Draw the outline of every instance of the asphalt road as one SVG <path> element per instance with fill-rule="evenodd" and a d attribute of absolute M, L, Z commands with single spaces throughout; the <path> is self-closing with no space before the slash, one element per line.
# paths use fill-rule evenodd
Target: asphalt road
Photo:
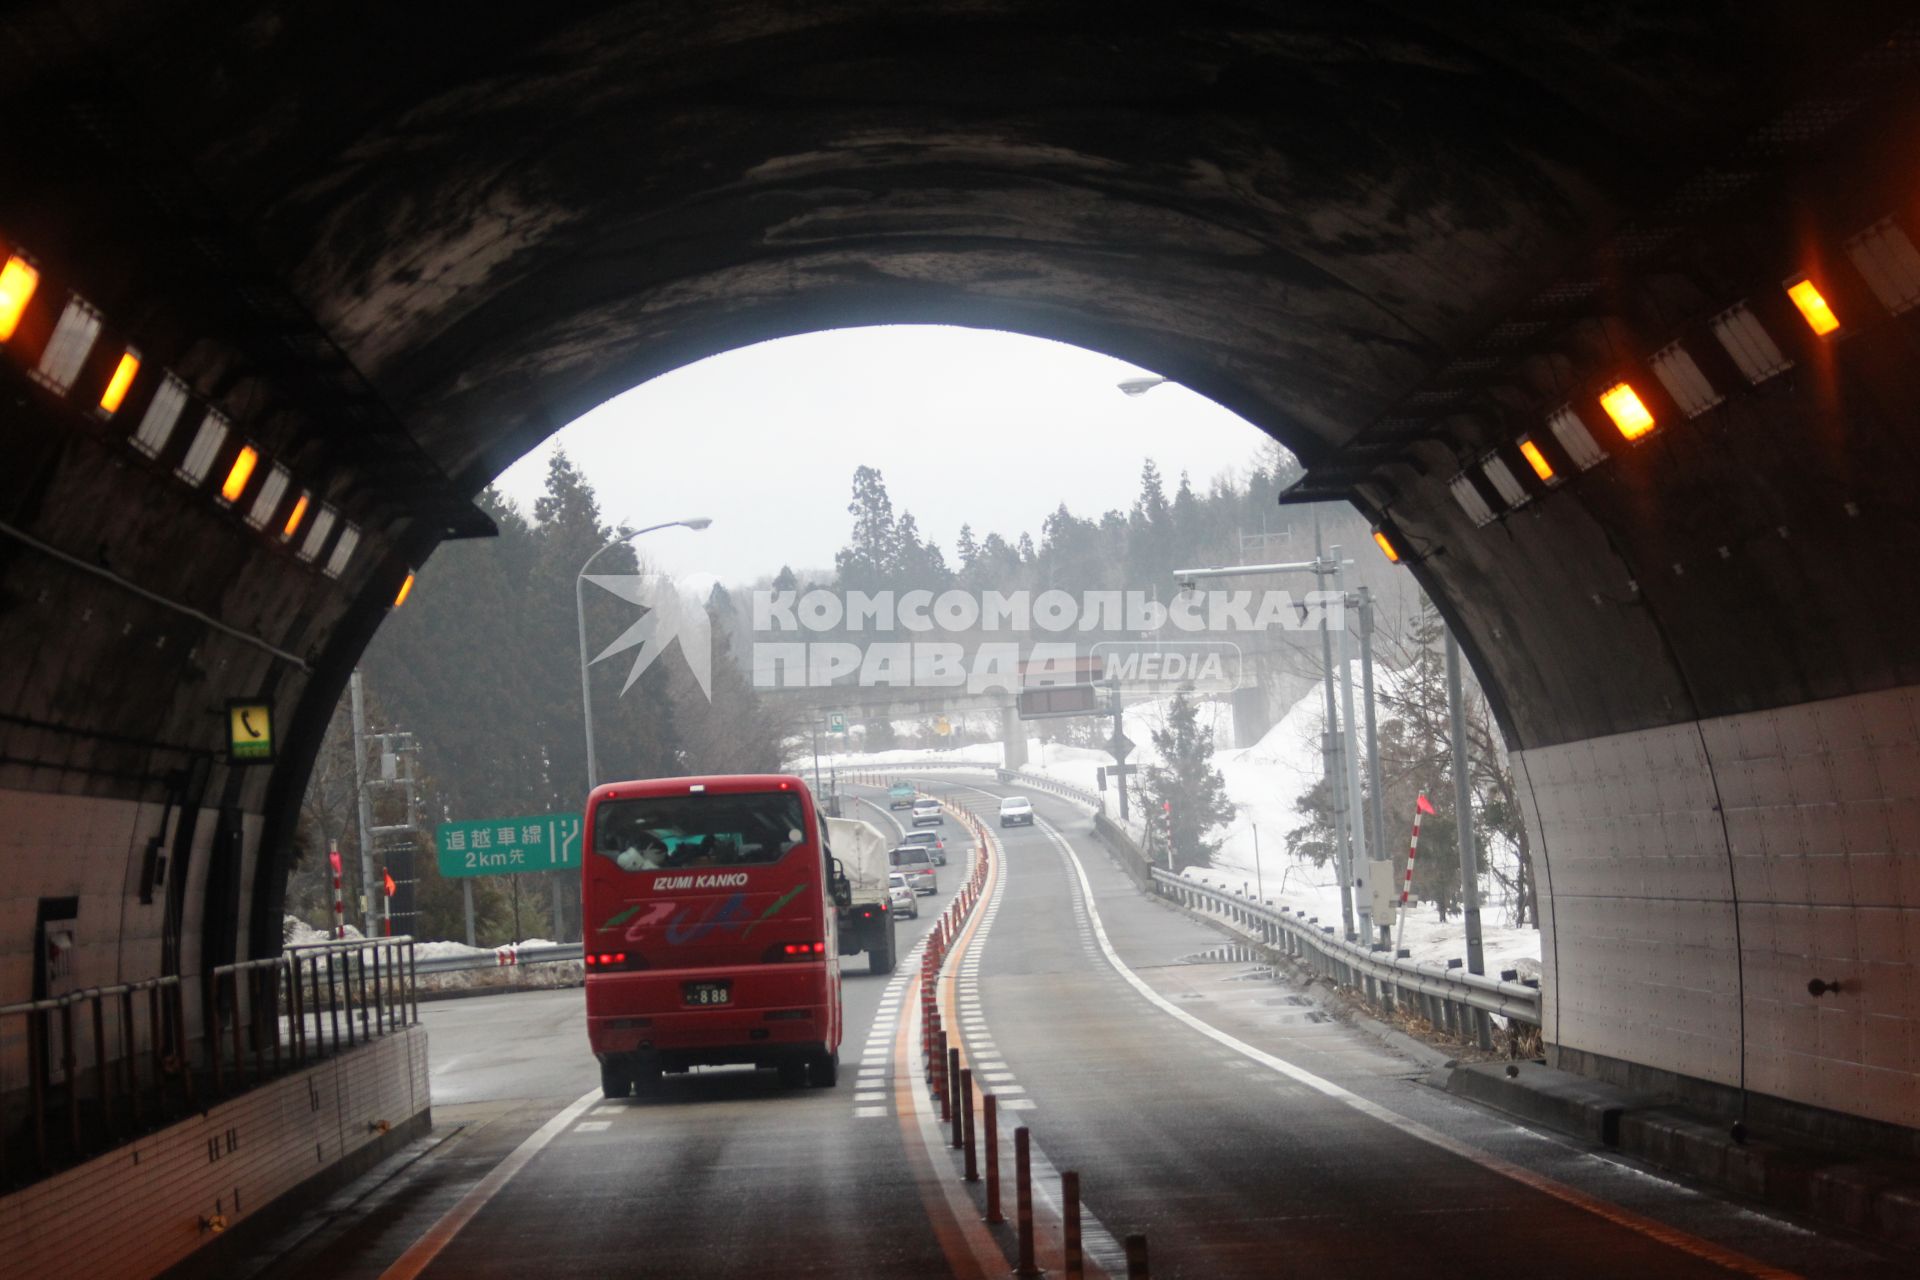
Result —
<path fill-rule="evenodd" d="M 952 1015 L 975 1073 L 1002 1106 L 1003 1127 L 1029 1125 L 1035 1142 L 1045 1267 L 1058 1276 L 1055 1169 L 1079 1172 L 1091 1256 L 1118 1271 L 1116 1237 L 1145 1232 L 1157 1277 L 1390 1276 L 1880 1276 L 1909 1273 L 1914 1261 L 1787 1223 L 1454 1100 L 1420 1082 L 1430 1066 L 1327 1014 L 1311 990 L 1221 953 L 1222 935 L 1137 891 L 1096 842 L 1084 809 L 1037 794 L 1038 826 L 1005 831 L 997 885 L 952 972 Z M 330 1204 L 261 1267 L 277 1276 L 584 1277 L 978 1276 L 1007 1273 L 1007 1233 L 989 1234 L 924 1102 L 908 1047 L 917 956 L 890 979 L 867 976 L 863 956 L 846 962 L 847 1037 L 838 1089 L 786 1091 L 772 1073 L 721 1069 L 668 1080 L 654 1098 L 601 1101 L 578 990 L 529 992 L 426 1005 L 438 1142 Z M 955 778 L 926 785 L 988 815 L 1007 788 Z M 913 946 L 965 875 L 957 858 L 918 921 L 901 921 L 901 949 Z"/>

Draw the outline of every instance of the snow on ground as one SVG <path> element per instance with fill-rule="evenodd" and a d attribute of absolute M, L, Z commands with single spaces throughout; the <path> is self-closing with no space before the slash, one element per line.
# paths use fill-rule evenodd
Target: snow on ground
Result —
<path fill-rule="evenodd" d="M 1288 857 L 1286 835 L 1304 821 L 1295 806 L 1321 772 L 1319 741 L 1324 722 L 1323 695 L 1318 686 L 1302 697 L 1256 745 L 1231 749 L 1231 714 L 1224 702 L 1201 705 L 1202 724 L 1211 721 L 1217 746 L 1215 759 L 1238 813 L 1224 833 L 1214 868 L 1188 871 L 1190 877 L 1214 886 L 1263 896 L 1277 906 L 1303 910 L 1328 925 L 1340 920 L 1340 895 L 1336 870 Z M 1496 902 L 1482 901 L 1482 932 L 1487 971 L 1492 975 L 1510 967 L 1529 977 L 1540 973 L 1540 935 L 1536 929 L 1505 926 L 1506 907 Z M 1465 956 L 1464 924 L 1458 915 L 1442 923 L 1432 902 L 1415 901 L 1407 915 L 1401 943 L 1416 961 L 1440 963 Z M 1091 792 L 1096 790 L 1096 770 L 1113 763 L 1106 750 L 1068 746 L 1029 738 L 1026 771 Z M 1136 744 L 1128 762 L 1143 767 L 1160 762 L 1150 735 L 1164 726 L 1171 698 L 1128 705 L 1124 719 L 1127 736 Z M 823 755 L 820 766 L 849 770 L 928 760 L 931 754 L 922 748 L 880 753 Z M 982 743 L 936 754 L 944 761 L 998 766 L 1003 754 L 999 743 Z M 1396 883 L 1404 868 L 1404 837 L 1389 814 L 1389 840 Z M 1117 819 L 1117 802 L 1110 782 L 1104 797 L 1108 815 Z M 1128 824 L 1136 840 L 1144 837 L 1137 805 Z M 1380 675 L 1383 686 L 1393 678 L 1391 672 Z"/>

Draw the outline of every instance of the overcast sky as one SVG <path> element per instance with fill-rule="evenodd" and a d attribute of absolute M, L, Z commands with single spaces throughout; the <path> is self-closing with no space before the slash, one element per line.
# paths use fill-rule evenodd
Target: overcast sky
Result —
<path fill-rule="evenodd" d="M 653 564 L 672 574 L 711 572 L 729 584 L 748 584 L 782 567 L 829 569 L 852 527 L 847 508 L 854 468 L 864 463 L 882 470 L 896 512 L 909 511 L 952 561 L 958 528 L 1040 536 L 1041 521 L 1063 501 L 1078 516 L 1132 506 L 1144 458 L 1157 461 L 1170 495 L 1184 469 L 1199 488 L 1221 472 L 1250 466 L 1267 438 L 1249 423 L 1182 386 L 1166 384 L 1135 398 L 1120 394 L 1117 382 L 1149 372 L 1083 349 L 1015 334 L 947 327 L 916 326 L 838 330 L 773 341 L 712 357 L 641 385 L 577 420 L 504 472 L 498 485 L 527 512 L 542 489 L 550 450 L 563 446 L 595 486 L 606 520 L 636 526 L 702 515 L 715 521 L 705 532 L 674 529 L 648 534 L 639 544 Z"/>

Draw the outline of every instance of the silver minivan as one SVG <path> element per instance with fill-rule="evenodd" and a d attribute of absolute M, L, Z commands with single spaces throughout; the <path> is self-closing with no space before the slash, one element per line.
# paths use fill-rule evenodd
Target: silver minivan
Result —
<path fill-rule="evenodd" d="M 931 895 L 937 892 L 937 873 L 929 851 L 922 845 L 902 845 L 891 851 L 890 858 L 891 868 L 905 877 L 907 882 L 918 894 Z"/>

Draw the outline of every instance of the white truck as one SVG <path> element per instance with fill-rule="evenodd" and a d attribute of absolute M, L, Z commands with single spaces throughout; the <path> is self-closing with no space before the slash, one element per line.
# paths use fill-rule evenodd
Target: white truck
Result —
<path fill-rule="evenodd" d="M 845 955 L 867 952 L 871 974 L 891 974 L 896 962 L 894 923 L 889 887 L 891 841 L 866 821 L 830 817 L 826 819 L 828 850 L 850 891 L 838 912 L 839 953 Z"/>

